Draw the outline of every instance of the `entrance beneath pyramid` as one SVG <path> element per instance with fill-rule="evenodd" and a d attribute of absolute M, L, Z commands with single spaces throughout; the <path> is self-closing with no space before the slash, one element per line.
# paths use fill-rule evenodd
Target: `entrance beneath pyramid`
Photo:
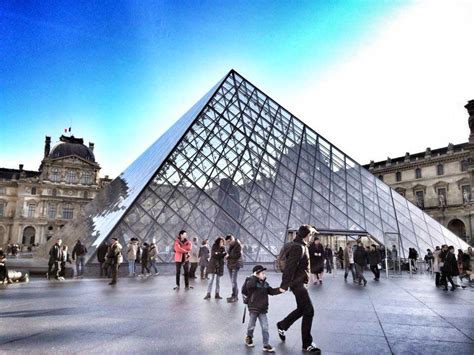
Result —
<path fill-rule="evenodd" d="M 383 244 L 373 237 L 366 231 L 342 230 L 324 230 L 316 228 L 319 234 L 317 236 L 325 250 L 330 249 L 332 256 L 332 267 L 338 269 L 344 269 L 343 260 L 343 256 L 344 250 L 349 242 L 351 248 L 354 249 L 359 239 L 365 247 L 369 247 L 374 244 L 383 249 Z M 287 235 L 287 242 L 292 241 L 296 235 L 297 229 L 289 229 Z M 313 237 L 309 242 L 313 242 Z"/>

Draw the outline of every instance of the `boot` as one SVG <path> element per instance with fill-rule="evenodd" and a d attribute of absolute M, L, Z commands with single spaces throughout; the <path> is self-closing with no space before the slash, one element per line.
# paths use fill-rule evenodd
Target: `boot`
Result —
<path fill-rule="evenodd" d="M 222 297 L 218 294 L 220 293 L 216 293 L 215 295 L 215 299 L 222 299 Z"/>
<path fill-rule="evenodd" d="M 210 293 L 207 293 L 205 297 L 204 296 L 204 300 L 209 300 L 211 297 Z"/>

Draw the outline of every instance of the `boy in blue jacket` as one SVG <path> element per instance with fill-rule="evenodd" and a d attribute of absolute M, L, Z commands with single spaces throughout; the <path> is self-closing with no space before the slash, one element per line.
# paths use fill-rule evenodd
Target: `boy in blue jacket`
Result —
<path fill-rule="evenodd" d="M 244 298 L 244 303 L 247 303 L 248 309 L 250 315 L 245 342 L 248 347 L 254 347 L 253 334 L 256 324 L 256 320 L 258 319 L 262 329 L 263 343 L 263 352 L 274 352 L 275 350 L 269 343 L 269 337 L 267 313 L 269 304 L 268 299 L 268 295 L 277 295 L 286 291 L 280 288 L 271 288 L 266 280 L 265 269 L 262 265 L 256 265 L 253 269 L 253 273 L 251 277 L 247 278 L 242 288 L 242 294 Z"/>

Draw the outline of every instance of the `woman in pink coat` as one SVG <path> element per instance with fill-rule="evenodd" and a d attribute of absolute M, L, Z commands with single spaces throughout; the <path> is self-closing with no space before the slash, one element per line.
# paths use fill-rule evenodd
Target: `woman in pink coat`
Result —
<path fill-rule="evenodd" d="M 191 242 L 187 240 L 187 232 L 183 230 L 179 232 L 179 233 L 174 243 L 174 248 L 175 256 L 174 258 L 176 266 L 176 285 L 175 290 L 179 290 L 180 286 L 180 277 L 181 267 L 183 267 L 184 273 L 185 285 L 185 289 L 190 289 L 189 282 L 189 253 L 192 248 Z"/>

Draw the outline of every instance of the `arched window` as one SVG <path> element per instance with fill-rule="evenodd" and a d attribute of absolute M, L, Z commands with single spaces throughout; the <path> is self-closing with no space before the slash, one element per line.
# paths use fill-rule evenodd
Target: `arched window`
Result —
<path fill-rule="evenodd" d="M 72 184 L 77 182 L 77 176 L 76 171 L 72 170 L 68 170 L 66 174 L 66 182 Z"/>
<path fill-rule="evenodd" d="M 438 176 L 443 175 L 444 175 L 444 168 L 443 164 L 438 164 L 437 167 L 437 174 Z"/>
<path fill-rule="evenodd" d="M 62 216 L 63 219 L 72 219 L 73 217 L 73 208 L 72 204 L 68 203 L 67 203 L 63 205 Z"/>
<path fill-rule="evenodd" d="M 51 171 L 50 180 L 53 182 L 59 182 L 60 180 L 60 172 L 59 168 L 52 168 Z"/>
<path fill-rule="evenodd" d="M 416 168 L 415 171 L 415 175 L 416 179 L 418 179 L 422 178 L 422 173 L 421 168 Z"/>
<path fill-rule="evenodd" d="M 401 172 L 396 172 L 396 181 L 398 182 L 402 181 L 402 176 Z"/>

